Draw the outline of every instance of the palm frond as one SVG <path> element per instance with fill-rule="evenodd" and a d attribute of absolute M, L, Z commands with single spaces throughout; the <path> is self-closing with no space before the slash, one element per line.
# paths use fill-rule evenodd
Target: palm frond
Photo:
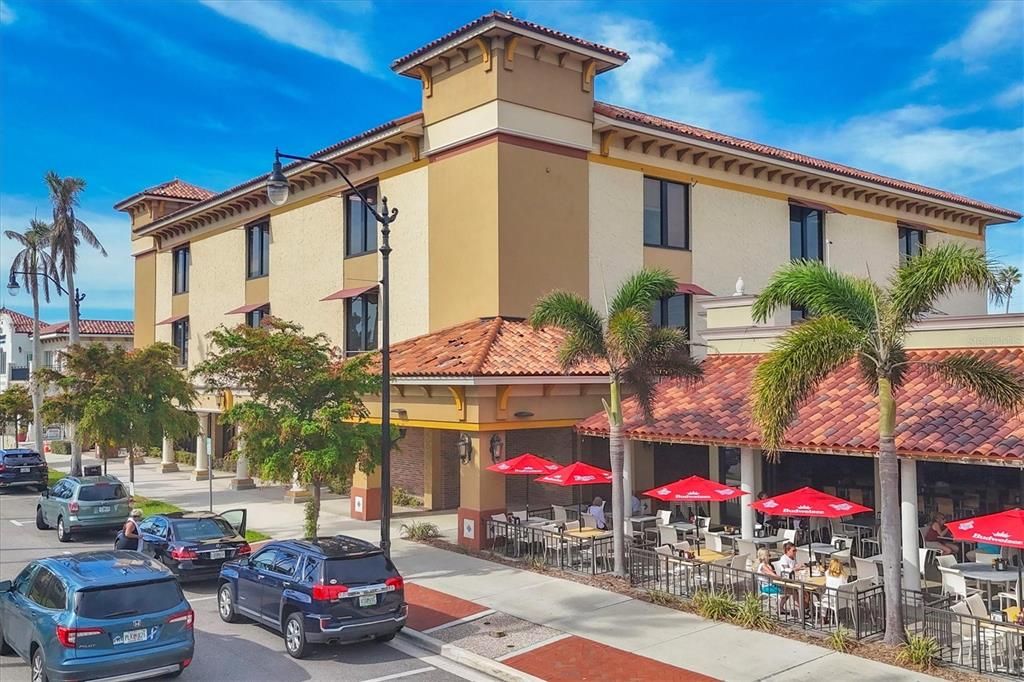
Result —
<path fill-rule="evenodd" d="M 566 338 L 558 351 L 558 359 L 562 368 L 566 373 L 585 360 L 604 357 L 603 347 L 593 345 L 593 339 L 587 335 L 578 333 L 574 331 L 569 331 Z"/>
<path fill-rule="evenodd" d="M 76 231 L 88 245 L 96 249 L 105 257 L 108 255 L 104 248 L 97 237 L 87 225 L 83 221 L 76 219 Z"/>
<path fill-rule="evenodd" d="M 648 334 L 646 347 L 627 363 L 622 373 L 622 379 L 629 386 L 632 395 L 637 401 L 647 422 L 652 420 L 657 387 L 661 380 L 670 378 L 680 380 L 686 384 L 695 384 L 703 378 L 703 370 L 700 362 L 690 355 L 685 332 L 681 329 L 653 327 Z"/>
<path fill-rule="evenodd" d="M 579 349 L 588 349 L 596 355 L 605 355 L 602 318 L 590 303 L 574 292 L 555 291 L 546 295 L 536 302 L 531 313 L 530 322 L 535 329 L 550 326 L 563 329 L 576 338 L 575 342 Z"/>
<path fill-rule="evenodd" d="M 634 309 L 649 311 L 657 300 L 675 294 L 678 286 L 676 278 L 664 269 L 644 268 L 624 280 L 609 305 L 608 315 L 609 320 L 625 310 Z"/>
<path fill-rule="evenodd" d="M 769 457 L 777 454 L 786 430 L 795 418 L 800 406 L 828 374 L 837 369 L 854 357 L 866 342 L 866 333 L 844 317 L 828 315 L 813 318 L 793 328 L 783 336 L 756 369 L 753 385 L 753 420 L 761 431 L 763 447 Z"/>
<path fill-rule="evenodd" d="M 877 287 L 869 280 L 834 271 L 819 261 L 797 260 L 789 263 L 777 270 L 755 301 L 752 308 L 752 314 L 755 321 L 764 322 L 770 319 L 775 310 L 781 307 L 796 306 L 805 308 L 813 315 L 831 315 L 849 320 L 860 329 L 869 329 L 875 324 L 874 299 Z"/>
<path fill-rule="evenodd" d="M 985 401 L 1003 410 L 1010 412 L 1019 412 L 1024 403 L 1024 377 L 1006 367 L 988 359 L 967 353 L 958 353 L 935 362 L 915 361 L 911 364 L 921 367 L 924 371 L 938 375 L 955 388 L 968 391 Z"/>
<path fill-rule="evenodd" d="M 897 269 L 891 280 L 891 301 L 896 319 L 904 325 L 917 321 L 933 310 L 936 302 L 942 296 L 957 290 L 968 289 L 990 290 L 996 281 L 992 272 L 994 264 L 981 250 L 954 242 L 947 242 L 932 248 L 926 248 L 917 256 L 908 260 Z"/>
<path fill-rule="evenodd" d="M 616 312 L 609 318 L 606 345 L 613 354 L 627 363 L 631 363 L 642 357 L 648 349 L 651 330 L 651 319 L 648 311 L 637 308 L 626 308 Z"/>

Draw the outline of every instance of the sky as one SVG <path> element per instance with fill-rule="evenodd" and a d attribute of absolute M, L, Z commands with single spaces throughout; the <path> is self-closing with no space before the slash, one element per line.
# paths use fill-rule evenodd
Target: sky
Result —
<path fill-rule="evenodd" d="M 133 267 L 129 253 L 129 219 L 111 205 L 143 188 L 177 177 L 219 191 L 269 170 L 274 148 L 306 154 L 420 107 L 419 83 L 389 72 L 390 61 L 494 8 L 629 52 L 628 64 L 597 79 L 597 97 L 606 101 L 955 192 L 1024 212 L 1024 1 L 920 1 L 720 2 L 506 1 L 501 7 L 475 2 L 393 2 L 362 0 L 180 0 L 174 1 L 0 0 L 0 228 L 23 230 L 33 216 L 49 218 L 50 210 L 42 181 L 46 170 L 87 179 L 79 215 L 99 236 L 110 256 L 82 251 L 78 284 L 85 293 L 82 317 L 131 319 Z M 989 229 L 989 255 L 1024 269 L 1024 228 L 1019 224 Z M 59 299 L 43 307 L 45 321 L 67 319 L 66 301 Z M 6 271 L 15 252 L 13 243 L 0 237 L 0 268 Z M 25 292 L 13 299 L 0 287 L 3 305 L 30 310 Z M 1024 287 L 1012 307 L 1024 312 Z"/>

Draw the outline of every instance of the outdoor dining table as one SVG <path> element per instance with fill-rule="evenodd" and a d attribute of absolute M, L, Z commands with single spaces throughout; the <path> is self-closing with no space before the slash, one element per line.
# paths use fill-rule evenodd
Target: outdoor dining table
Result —
<path fill-rule="evenodd" d="M 1007 584 L 1016 582 L 1018 576 L 1016 571 L 1006 570 L 999 571 L 989 563 L 981 562 L 968 562 L 955 564 L 951 568 L 960 572 L 964 578 L 987 584 L 987 603 L 992 604 L 992 583 Z"/>
<path fill-rule="evenodd" d="M 565 531 L 564 535 L 568 537 L 580 539 L 582 548 L 582 544 L 592 544 L 594 540 L 604 539 L 612 536 L 614 532 L 607 530 L 603 530 L 595 528 L 582 528 L 577 530 Z M 596 574 L 596 552 L 591 551 L 591 572 Z"/>
<path fill-rule="evenodd" d="M 836 547 L 827 543 L 814 542 L 810 544 L 811 555 L 821 555 L 829 557 L 836 552 L 841 551 Z"/>

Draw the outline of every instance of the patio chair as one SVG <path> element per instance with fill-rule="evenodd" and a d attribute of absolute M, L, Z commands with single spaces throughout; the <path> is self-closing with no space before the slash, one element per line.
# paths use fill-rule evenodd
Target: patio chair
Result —
<path fill-rule="evenodd" d="M 942 583 L 942 594 L 955 596 L 962 600 L 966 600 L 970 595 L 979 593 L 979 590 L 967 586 L 964 576 L 957 570 L 939 566 Z"/>
<path fill-rule="evenodd" d="M 796 529 L 786 529 L 781 532 L 781 535 L 784 539 L 786 541 L 795 543 L 798 530 Z"/>
<path fill-rule="evenodd" d="M 704 535 L 706 547 L 711 550 L 719 553 L 723 553 L 723 543 L 720 532 L 705 531 Z"/>
<path fill-rule="evenodd" d="M 974 561 L 988 565 L 992 565 L 993 561 L 1001 557 L 1001 554 L 994 554 L 974 551 Z"/>
<path fill-rule="evenodd" d="M 553 521 L 557 523 L 565 523 L 567 520 L 567 513 L 565 507 L 560 505 L 552 505 L 553 515 Z"/>
<path fill-rule="evenodd" d="M 937 555 L 935 558 L 936 563 L 939 567 L 952 568 L 957 562 L 957 558 L 953 555 Z"/>
<path fill-rule="evenodd" d="M 661 510 L 656 513 L 657 519 L 656 524 L 660 526 L 669 525 L 671 522 L 671 516 L 672 514 L 671 510 Z"/>
<path fill-rule="evenodd" d="M 658 546 L 665 546 L 669 547 L 674 551 L 678 551 L 685 547 L 688 551 L 690 544 L 686 541 L 679 542 L 677 531 L 673 526 L 658 526 L 658 540 L 657 542 Z"/>
<path fill-rule="evenodd" d="M 877 583 L 879 577 L 878 566 L 876 562 L 858 557 L 854 557 L 856 574 L 858 581 L 863 580 L 870 580 Z"/>
<path fill-rule="evenodd" d="M 976 636 L 975 629 L 979 624 L 971 616 L 973 615 L 968 605 L 964 602 L 955 602 L 950 611 L 964 617 L 952 619 L 952 649 L 958 653 L 958 660 L 960 665 L 964 665 L 964 654 L 967 654 L 968 664 L 975 665 L 975 657 L 987 655 L 989 666 L 988 670 L 994 670 L 994 657 L 996 653 L 996 648 L 993 644 L 992 639 L 993 630 L 984 627 Z M 980 651 L 975 650 L 978 642 L 980 634 Z"/>
<path fill-rule="evenodd" d="M 736 554 L 731 558 L 729 566 L 734 569 L 749 571 L 753 555 L 745 554 Z"/>
<path fill-rule="evenodd" d="M 594 515 L 587 513 L 583 513 L 580 520 L 581 528 L 597 528 L 597 524 Z"/>
<path fill-rule="evenodd" d="M 811 556 L 809 550 L 805 547 L 797 547 L 796 556 L 796 561 L 805 565 L 808 565 L 811 561 Z"/>
<path fill-rule="evenodd" d="M 978 618 L 983 618 L 987 619 L 991 617 L 983 599 L 979 593 L 969 595 L 966 599 L 965 602 L 971 614 L 972 615 Z"/>
<path fill-rule="evenodd" d="M 757 552 L 757 546 L 752 540 L 738 539 L 736 541 L 737 553 L 741 555 L 750 556 L 756 556 Z"/>
<path fill-rule="evenodd" d="M 1000 611 L 1005 611 L 1005 609 L 1011 606 L 1019 606 L 1017 595 L 1017 583 L 1015 582 L 1009 586 L 1008 591 L 1000 592 L 996 595 L 999 600 L 999 607 Z"/>
<path fill-rule="evenodd" d="M 831 544 L 835 547 L 844 546 L 844 549 L 832 553 L 830 558 L 835 558 L 848 567 L 850 567 L 852 562 L 851 558 L 854 541 L 853 537 L 844 535 L 833 535 L 831 539 Z"/>

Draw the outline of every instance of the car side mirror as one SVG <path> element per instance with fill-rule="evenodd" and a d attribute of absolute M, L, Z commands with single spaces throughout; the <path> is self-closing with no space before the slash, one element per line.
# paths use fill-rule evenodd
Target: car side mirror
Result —
<path fill-rule="evenodd" d="M 41 496 L 46 498 L 50 497 L 51 492 L 51 488 L 46 488 L 41 491 Z"/>
<path fill-rule="evenodd" d="M 13 583 L 9 580 L 0 581 L 0 593 L 5 593 L 11 591 Z"/>

